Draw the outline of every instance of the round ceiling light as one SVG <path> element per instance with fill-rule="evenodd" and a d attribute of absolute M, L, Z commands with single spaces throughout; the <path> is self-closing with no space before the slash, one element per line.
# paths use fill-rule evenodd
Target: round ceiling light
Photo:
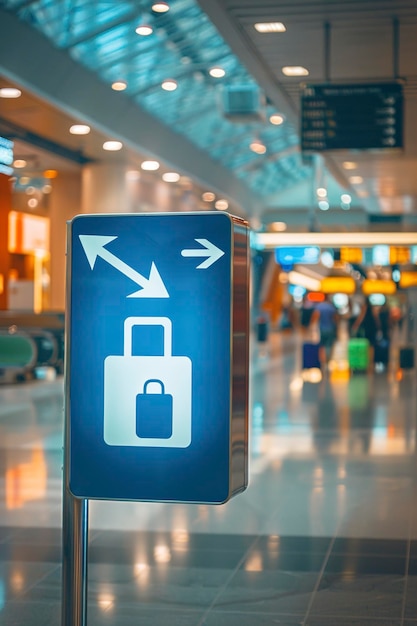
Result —
<path fill-rule="evenodd" d="M 281 125 L 285 120 L 284 116 L 281 114 L 272 114 L 269 118 L 270 123 L 274 125 Z"/>
<path fill-rule="evenodd" d="M 266 146 L 262 143 L 259 141 L 253 141 L 250 145 L 250 149 L 257 154 L 265 154 L 267 150 Z"/>
<path fill-rule="evenodd" d="M 215 208 L 219 210 L 227 210 L 227 209 L 229 205 L 228 201 L 224 199 L 218 199 L 215 204 Z"/>
<path fill-rule="evenodd" d="M 155 2 L 152 6 L 152 10 L 157 13 L 166 13 L 168 10 L 169 12 L 169 5 L 165 2 Z"/>
<path fill-rule="evenodd" d="M 71 126 L 69 130 L 70 134 L 79 135 L 84 135 L 89 134 L 91 129 L 88 125 L 80 124 L 76 124 Z"/>
<path fill-rule="evenodd" d="M 142 170 L 149 171 L 155 171 L 159 169 L 160 165 L 161 164 L 157 161 L 152 160 L 149 160 L 142 162 L 141 166 Z"/>
<path fill-rule="evenodd" d="M 121 150 L 123 146 L 122 142 L 118 141 L 110 140 L 112 141 L 107 141 L 103 143 L 103 149 L 107 151 L 117 151 Z"/>
<path fill-rule="evenodd" d="M 16 168 L 22 168 L 26 167 L 27 163 L 24 159 L 16 159 L 13 163 L 13 167 Z"/>
<path fill-rule="evenodd" d="M 216 197 L 214 193 L 209 191 L 208 192 L 204 192 L 202 195 L 202 200 L 205 202 L 212 202 L 214 201 Z"/>
<path fill-rule="evenodd" d="M 174 183 L 179 181 L 180 177 L 180 176 L 178 173 L 174 172 L 167 172 L 162 175 L 162 179 L 166 182 Z"/>
<path fill-rule="evenodd" d="M 153 33 L 153 29 L 150 25 L 146 24 L 140 24 L 135 30 L 135 32 L 139 35 L 144 36 L 148 36 L 152 34 Z"/>
<path fill-rule="evenodd" d="M 209 69 L 209 75 L 215 78 L 220 78 L 224 77 L 226 73 L 224 69 L 216 66 Z"/>
<path fill-rule="evenodd" d="M 126 89 L 127 87 L 127 82 L 122 80 L 118 80 L 120 81 L 114 81 L 112 84 L 112 89 L 116 91 L 122 91 Z"/>
<path fill-rule="evenodd" d="M 16 88 L 7 87 L 3 88 L 0 88 L 0 97 L 3 98 L 17 98 L 21 96 L 21 91 Z"/>
<path fill-rule="evenodd" d="M 178 86 L 176 81 L 172 79 L 165 79 L 161 85 L 162 89 L 163 89 L 167 91 L 172 91 L 176 90 Z"/>

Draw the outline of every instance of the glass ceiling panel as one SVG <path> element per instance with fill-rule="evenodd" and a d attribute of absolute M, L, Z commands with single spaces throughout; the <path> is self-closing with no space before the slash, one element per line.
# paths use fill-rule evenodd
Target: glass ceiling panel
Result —
<path fill-rule="evenodd" d="M 163 14 L 153 13 L 150 0 L 36 0 L 30 3 L 20 0 L 0 0 L 0 4 L 45 34 L 58 47 L 66 48 L 74 60 L 88 67 L 110 84 L 116 80 L 124 80 L 127 84 L 125 94 L 150 113 L 208 153 L 213 159 L 232 171 L 254 191 L 264 197 L 292 185 L 309 174 L 310 170 L 304 165 L 297 149 L 298 139 L 294 128 L 286 122 L 281 126 L 273 126 L 268 121 L 268 115 L 276 110 L 269 105 L 265 110 L 265 121 L 258 121 L 248 124 L 236 123 L 226 118 L 222 102 L 222 90 L 227 86 L 256 84 L 194 0 L 167 0 L 171 10 Z M 248 147 L 254 139 L 262 140 L 267 150 L 266 155 L 257 155 Z M 150 24 L 154 32 L 147 37 L 136 35 L 135 28 L 140 24 Z M 160 87 L 165 78 L 175 79 L 179 88 L 168 93 Z M 224 78 L 216 79 L 209 76 L 209 70 L 214 66 L 222 67 L 226 73 Z"/>

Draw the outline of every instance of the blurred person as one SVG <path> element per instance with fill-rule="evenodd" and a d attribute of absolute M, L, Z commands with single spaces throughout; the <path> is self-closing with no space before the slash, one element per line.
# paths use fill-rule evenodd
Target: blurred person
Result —
<path fill-rule="evenodd" d="M 357 318 L 352 327 L 352 336 L 355 337 L 368 339 L 369 344 L 369 363 L 373 365 L 375 347 L 378 337 L 379 325 L 373 310 L 369 297 L 366 297 L 361 310 Z"/>
<path fill-rule="evenodd" d="M 333 348 L 337 338 L 339 317 L 338 312 L 327 293 L 325 299 L 317 304 L 314 308 L 311 318 L 311 326 L 318 325 L 320 337 L 319 342 L 319 358 L 322 370 L 325 370 L 332 356 Z"/>

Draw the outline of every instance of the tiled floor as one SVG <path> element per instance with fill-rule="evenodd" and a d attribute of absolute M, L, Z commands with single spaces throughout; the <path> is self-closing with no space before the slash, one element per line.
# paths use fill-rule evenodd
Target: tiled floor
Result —
<path fill-rule="evenodd" d="M 320 382 L 305 381 L 300 368 L 301 337 L 291 334 L 273 336 L 266 355 L 254 346 L 251 382 L 251 473 L 249 489 L 223 506 L 98 502 L 90 502 L 90 532 L 88 586 L 88 626 L 258 626 L 278 624 L 288 626 L 403 626 L 417 623 L 417 546 L 416 371 L 397 372 L 394 345 L 392 368 L 379 373 L 344 376 L 343 372 L 328 374 Z M 59 626 L 61 607 L 61 480 L 63 413 L 63 380 L 0 387 L 0 626 Z"/>

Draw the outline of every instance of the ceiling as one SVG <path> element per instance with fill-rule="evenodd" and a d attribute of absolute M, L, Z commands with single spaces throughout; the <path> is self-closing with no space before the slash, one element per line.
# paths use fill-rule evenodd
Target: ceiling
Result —
<path fill-rule="evenodd" d="M 25 90 L 18 100 L 0 100 L 0 134 L 14 136 L 17 152 L 32 154 L 40 169 L 53 157 L 60 167 L 77 168 L 84 159 L 138 159 L 154 155 L 164 162 L 166 169 L 176 167 L 204 187 L 218 191 L 264 221 L 278 219 L 282 212 L 317 209 L 316 186 L 327 187 L 330 210 L 340 220 L 349 213 L 340 209 L 340 195 L 344 190 L 352 196 L 351 207 L 373 214 L 412 216 L 417 213 L 417 76 L 414 63 L 417 56 L 417 0 L 362 0 L 358 1 L 272 0 L 170 0 L 170 11 L 160 15 L 151 10 L 150 0 L 0 0 L 0 74 L 4 84 L 21 85 Z M 303 154 L 300 149 L 300 97 L 306 83 L 358 84 L 385 83 L 399 81 L 404 92 L 404 146 L 402 150 L 363 151 L 348 150 Z M 243 88 L 259 89 L 264 98 L 250 116 L 228 115 L 226 95 Z M 113 134 L 127 145 L 122 154 L 104 156 L 101 143 Z M 283 21 L 287 32 L 260 34 L 254 28 L 255 22 Z M 90 123 L 94 132 L 82 139 L 68 135 L 68 127 L 78 120 Z M 311 73 L 305 78 L 283 76 L 283 65 L 303 65 Z M 151 24 L 154 32 L 148 37 L 139 37 L 134 30 L 141 23 Z M 255 138 L 266 146 L 266 154 L 256 154 L 248 147 Z M 161 82 L 170 77 L 179 85 L 175 91 L 162 91 Z M 286 121 L 277 127 L 267 120 L 272 113 L 282 113 Z M 110 84 L 121 79 L 128 85 L 124 92 L 112 92 Z M 208 71 L 217 65 L 226 71 L 224 78 L 214 79 Z M 356 162 L 356 169 L 347 171 L 342 165 L 347 161 Z M 362 184 L 348 182 L 351 174 L 362 177 Z"/>

